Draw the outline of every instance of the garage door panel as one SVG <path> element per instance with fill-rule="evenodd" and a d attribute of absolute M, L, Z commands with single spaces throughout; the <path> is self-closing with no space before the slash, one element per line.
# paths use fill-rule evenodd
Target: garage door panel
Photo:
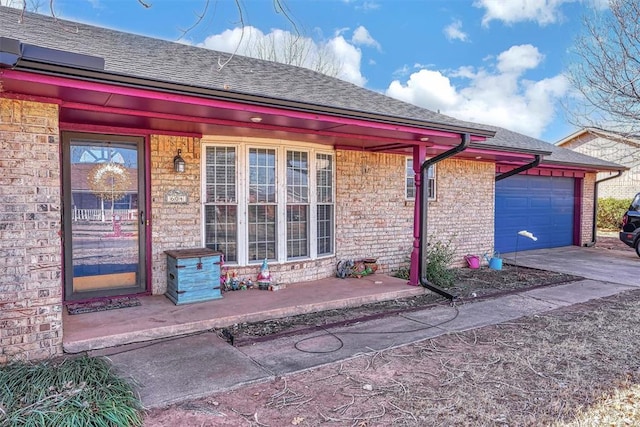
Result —
<path fill-rule="evenodd" d="M 572 245 L 573 241 L 574 195 L 574 178 L 516 175 L 496 183 L 495 247 L 498 252 L 512 252 L 516 250 L 525 250 Z M 532 232 L 539 240 L 534 241 L 525 237 L 518 237 L 517 233 L 523 229 Z"/>
<path fill-rule="evenodd" d="M 547 210 L 551 208 L 552 206 L 552 201 L 547 198 L 539 198 L 533 197 L 535 198 L 530 199 L 530 203 L 529 208 L 534 209 Z"/>

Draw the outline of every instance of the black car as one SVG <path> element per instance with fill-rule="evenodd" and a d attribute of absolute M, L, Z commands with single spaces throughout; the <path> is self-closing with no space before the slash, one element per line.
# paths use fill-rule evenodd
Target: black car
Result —
<path fill-rule="evenodd" d="M 624 215 L 622 221 L 622 231 L 619 232 L 619 237 L 622 242 L 635 249 L 638 256 L 640 256 L 640 192 L 634 198 L 628 210 Z"/>

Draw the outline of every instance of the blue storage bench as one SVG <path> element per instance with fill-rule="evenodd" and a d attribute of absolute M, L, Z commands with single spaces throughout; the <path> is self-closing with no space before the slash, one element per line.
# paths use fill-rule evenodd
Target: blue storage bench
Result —
<path fill-rule="evenodd" d="M 222 298 L 220 287 L 220 275 L 221 253 L 207 248 L 188 249 L 165 251 L 167 258 L 167 291 L 165 295 L 176 305 L 205 301 Z"/>

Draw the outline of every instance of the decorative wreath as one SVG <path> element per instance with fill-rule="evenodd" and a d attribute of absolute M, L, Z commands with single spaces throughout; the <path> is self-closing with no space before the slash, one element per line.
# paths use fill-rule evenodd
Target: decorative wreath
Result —
<path fill-rule="evenodd" d="M 124 197 L 131 184 L 131 179 L 129 173 L 125 167 L 116 163 L 104 163 L 95 166 L 90 171 L 87 178 L 90 190 L 96 195 L 104 200 L 116 201 Z"/>

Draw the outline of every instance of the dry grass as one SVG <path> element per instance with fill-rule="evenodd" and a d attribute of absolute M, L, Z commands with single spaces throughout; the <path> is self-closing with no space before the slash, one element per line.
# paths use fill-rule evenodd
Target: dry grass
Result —
<path fill-rule="evenodd" d="M 148 425 L 169 425 L 177 419 L 190 421 L 185 425 L 310 426 L 325 425 L 348 426 L 561 426 L 640 425 L 640 409 L 637 404 L 640 393 L 639 347 L 640 292 L 631 292 L 562 309 L 543 315 L 524 318 L 518 321 L 440 337 L 395 349 L 365 354 L 339 365 L 331 365 L 218 395 L 198 402 L 199 407 L 215 409 L 216 415 L 196 414 L 183 405 L 152 412 L 147 419 Z"/>

